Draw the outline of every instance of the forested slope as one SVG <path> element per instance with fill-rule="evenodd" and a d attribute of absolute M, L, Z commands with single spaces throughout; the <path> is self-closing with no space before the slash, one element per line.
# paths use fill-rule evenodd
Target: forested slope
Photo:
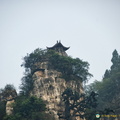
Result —
<path fill-rule="evenodd" d="M 103 110 L 106 108 L 108 108 L 114 110 L 116 114 L 120 113 L 120 56 L 117 51 L 118 50 L 114 50 L 112 54 L 112 58 L 111 60 L 112 64 L 109 70 L 108 69 L 106 70 L 104 75 L 102 81 L 98 81 L 96 80 L 93 84 L 92 82 L 89 86 L 88 85 L 86 90 L 87 92 L 94 91 L 96 92 L 100 95 L 98 95 L 98 100 L 99 106 L 98 104 L 98 109 Z"/>

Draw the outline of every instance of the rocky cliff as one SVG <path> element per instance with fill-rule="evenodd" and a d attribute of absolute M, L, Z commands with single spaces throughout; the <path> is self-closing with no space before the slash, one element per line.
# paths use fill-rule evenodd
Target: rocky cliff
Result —
<path fill-rule="evenodd" d="M 71 80 L 67 81 L 63 78 L 60 76 L 62 76 L 61 73 L 53 69 L 48 68 L 48 62 L 42 62 L 41 64 L 40 62 L 38 66 L 37 66 L 37 70 L 34 71 L 33 76 L 34 83 L 34 87 L 31 93 L 31 95 L 37 96 L 38 98 L 42 98 L 45 102 L 46 100 L 47 105 L 47 109 L 49 113 L 53 114 L 55 118 L 55 120 L 62 120 L 64 119 L 60 119 L 59 116 L 61 116 L 61 112 L 62 114 L 64 110 L 64 104 L 62 100 L 62 96 L 61 96 L 63 92 L 64 92 L 67 87 L 68 89 L 68 87 L 81 93 L 83 92 L 82 85 L 80 81 L 79 82 L 77 81 L 78 82 Z M 79 118 L 78 120 L 80 120 Z M 39 66 L 39 69 L 38 67 Z"/>

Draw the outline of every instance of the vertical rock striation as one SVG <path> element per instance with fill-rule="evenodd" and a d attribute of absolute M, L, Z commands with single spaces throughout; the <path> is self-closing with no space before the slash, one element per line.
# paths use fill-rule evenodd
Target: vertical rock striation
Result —
<path fill-rule="evenodd" d="M 41 98 L 45 101 L 46 101 L 47 108 L 48 112 L 54 115 L 55 119 L 56 120 L 63 120 L 59 118 L 59 117 L 64 110 L 64 104 L 62 100 L 62 94 L 65 90 L 65 89 L 69 87 L 69 88 L 73 88 L 72 89 L 77 91 L 77 92 L 81 93 L 83 92 L 82 85 L 80 81 L 75 81 L 71 80 L 67 81 L 61 77 L 61 73 L 57 71 L 52 69 L 48 69 L 48 62 L 44 62 L 39 65 L 41 67 L 38 70 L 33 73 L 34 87 L 31 93 L 31 95 L 38 96 L 36 97 Z"/>

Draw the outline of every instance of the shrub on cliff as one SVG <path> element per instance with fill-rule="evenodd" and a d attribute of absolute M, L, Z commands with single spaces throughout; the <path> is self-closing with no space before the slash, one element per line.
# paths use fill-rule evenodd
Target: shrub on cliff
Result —
<path fill-rule="evenodd" d="M 44 101 L 38 98 L 31 96 L 32 97 L 20 96 L 16 98 L 15 103 L 11 106 L 13 106 L 13 114 L 8 116 L 6 116 L 5 115 L 4 120 L 48 120 L 48 116 L 49 117 L 51 118 L 49 114 L 45 113 L 46 107 Z"/>

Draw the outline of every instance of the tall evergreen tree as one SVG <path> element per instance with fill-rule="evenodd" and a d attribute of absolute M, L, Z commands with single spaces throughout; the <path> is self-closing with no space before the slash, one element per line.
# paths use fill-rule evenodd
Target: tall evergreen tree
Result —
<path fill-rule="evenodd" d="M 110 70 L 106 70 L 102 81 L 96 81 L 87 87 L 88 90 L 90 91 L 95 90 L 99 95 L 99 100 L 98 98 L 99 105 L 99 109 L 104 110 L 102 109 L 109 108 L 115 110 L 116 114 L 119 113 L 120 113 L 120 91 L 119 93 L 120 89 L 120 56 L 117 51 L 118 50 L 114 50 L 112 54 L 112 60 L 111 58 L 112 65 Z"/>
<path fill-rule="evenodd" d="M 120 69 L 120 57 L 117 51 L 118 50 L 114 50 L 112 54 L 113 55 L 111 60 L 112 64 L 111 69 L 112 71 Z"/>

